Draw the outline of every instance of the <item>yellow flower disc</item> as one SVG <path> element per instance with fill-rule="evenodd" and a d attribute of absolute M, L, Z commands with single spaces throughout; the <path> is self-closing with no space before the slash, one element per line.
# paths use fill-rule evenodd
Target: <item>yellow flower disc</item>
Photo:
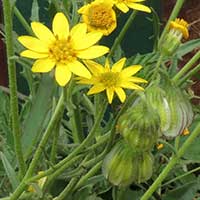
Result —
<path fill-rule="evenodd" d="M 97 31 L 101 32 L 105 35 L 109 35 L 115 29 L 117 25 L 116 20 L 116 15 L 113 9 L 112 8 L 113 5 L 111 1 L 105 0 L 97 0 L 89 4 L 88 4 L 79 9 L 78 13 L 82 14 L 83 21 L 88 25 L 89 32 L 90 31 Z"/>

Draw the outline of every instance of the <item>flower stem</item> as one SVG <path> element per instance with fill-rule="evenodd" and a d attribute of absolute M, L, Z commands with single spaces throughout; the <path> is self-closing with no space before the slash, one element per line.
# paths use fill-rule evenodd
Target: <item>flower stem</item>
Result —
<path fill-rule="evenodd" d="M 185 0 L 177 0 L 175 5 L 167 22 L 167 24 L 166 24 L 164 29 L 159 40 L 158 45 L 159 46 L 160 46 L 165 36 L 165 35 L 167 32 L 169 28 L 170 22 L 171 21 L 173 20 L 178 16 L 179 12 L 183 5 Z"/>
<path fill-rule="evenodd" d="M 175 165 L 178 161 L 180 157 L 184 155 L 184 154 L 187 149 L 192 143 L 200 133 L 200 123 L 199 123 L 188 138 L 180 148 L 178 151 L 176 155 L 172 156 L 172 157 L 168 164 L 161 173 L 158 177 L 145 193 L 142 197 L 141 200 L 146 200 L 150 198 L 153 193 L 153 191 L 154 193 L 159 186 L 160 188 L 160 186 L 162 182 L 167 176 L 170 171 Z"/>
<path fill-rule="evenodd" d="M 16 70 L 15 62 L 13 59 L 9 59 L 14 56 L 14 47 L 12 31 L 13 26 L 12 21 L 12 15 L 10 1 L 8 0 L 4 0 L 3 3 L 3 10 L 5 27 L 6 51 L 7 55 L 8 71 L 9 78 L 10 96 L 11 117 L 12 121 L 12 129 L 14 141 L 15 151 L 19 169 L 19 174 L 22 179 L 25 174 L 26 166 L 24 160 L 22 151 L 21 136 L 19 117 L 17 91 Z"/>
<path fill-rule="evenodd" d="M 194 63 L 200 59 L 200 51 L 198 51 L 190 60 L 190 61 L 185 64 L 187 65 L 184 65 L 182 69 L 174 76 L 172 80 L 175 82 L 179 80 L 193 65 Z"/>
<path fill-rule="evenodd" d="M 54 200 L 62 200 L 68 196 L 70 192 L 74 187 L 76 183 L 78 180 L 78 178 L 72 178 L 66 188 L 61 192 L 59 196 L 53 199 Z"/>
<path fill-rule="evenodd" d="M 108 55 L 108 58 L 110 58 L 113 54 L 117 47 L 121 42 L 125 35 L 128 29 L 131 25 L 136 16 L 137 12 L 138 11 L 133 11 L 129 17 L 127 21 L 121 31 L 118 37 L 117 36 L 112 47 Z"/>
<path fill-rule="evenodd" d="M 26 20 L 16 6 L 15 8 L 14 6 L 14 13 L 17 18 L 22 25 L 25 29 L 27 32 L 28 33 L 31 35 L 35 35 L 34 34 L 30 26 Z"/>
<path fill-rule="evenodd" d="M 180 85 L 187 81 L 189 79 L 195 74 L 199 71 L 200 71 L 200 64 L 196 66 L 190 71 L 181 79 L 180 80 L 178 83 L 178 85 Z"/>
<path fill-rule="evenodd" d="M 26 187 L 26 180 L 31 177 L 33 173 L 35 168 L 37 165 L 43 150 L 51 134 L 53 129 L 59 118 L 64 108 L 64 90 L 62 94 L 63 95 L 61 95 L 57 105 L 54 113 L 51 119 L 43 136 L 40 143 L 39 144 L 34 155 L 29 167 L 24 178 L 18 187 L 12 195 L 10 199 L 11 200 L 15 200 L 19 197 Z"/>

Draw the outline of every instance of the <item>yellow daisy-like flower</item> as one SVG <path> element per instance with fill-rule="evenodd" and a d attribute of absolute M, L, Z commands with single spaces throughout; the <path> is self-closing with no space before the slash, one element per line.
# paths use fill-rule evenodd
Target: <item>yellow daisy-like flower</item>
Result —
<path fill-rule="evenodd" d="M 140 4 L 140 2 L 146 1 L 144 0 L 113 0 L 114 3 L 116 7 L 120 10 L 125 13 L 129 11 L 129 8 L 136 10 L 142 11 L 144 12 L 151 13 L 151 9 L 148 7 L 144 5 Z"/>
<path fill-rule="evenodd" d="M 186 40 L 189 36 L 188 27 L 189 25 L 184 19 L 176 18 L 175 21 L 171 21 L 170 24 L 170 29 L 177 31 L 181 33 Z"/>
<path fill-rule="evenodd" d="M 113 4 L 112 0 L 95 0 L 93 2 L 82 7 L 78 10 L 78 13 L 82 14 L 82 18 L 84 22 L 88 25 L 88 30 L 91 31 L 98 31 L 104 34 L 105 35 L 109 35 L 116 27 L 117 26 L 116 17 L 115 11 L 112 9 L 113 5 Z"/>
<path fill-rule="evenodd" d="M 32 29 L 36 36 L 37 37 L 27 36 L 20 36 L 18 39 L 20 43 L 28 49 L 20 53 L 21 56 L 30 58 L 37 59 L 34 63 L 32 67 L 32 71 L 35 72 L 45 73 L 51 71 L 56 65 L 55 72 L 55 78 L 60 86 L 65 86 L 71 78 L 72 72 L 76 75 L 85 77 L 90 79 L 91 75 L 88 69 L 77 59 L 91 59 L 99 57 L 107 53 L 109 50 L 107 47 L 99 45 L 93 45 L 101 39 L 103 33 L 97 32 L 93 32 L 87 33 L 87 25 L 83 23 L 79 23 L 70 30 L 69 29 L 69 24 L 67 19 L 63 13 L 57 13 L 53 19 L 52 28 L 52 32 L 45 26 L 41 23 L 37 22 L 32 22 L 31 25 Z"/>
<path fill-rule="evenodd" d="M 108 61 L 106 61 L 105 66 L 105 67 L 93 61 L 89 60 L 85 61 L 85 63 L 92 75 L 93 76 L 89 79 L 80 77 L 81 78 L 78 78 L 80 84 L 86 84 L 93 85 L 93 86 L 88 92 L 89 95 L 99 93 L 105 90 L 107 95 L 108 101 L 111 105 L 114 95 L 114 93 L 116 93 L 122 103 L 124 102 L 126 98 L 126 94 L 122 88 L 132 89 L 137 90 L 144 90 L 144 89 L 136 84 L 134 83 L 147 83 L 147 81 L 141 78 L 136 77 L 131 75 L 137 74 L 136 73 L 143 67 L 139 65 L 136 65 L 130 66 L 124 69 L 123 70 L 124 63 L 125 65 L 126 58 L 122 58 L 117 62 L 111 68 Z"/>

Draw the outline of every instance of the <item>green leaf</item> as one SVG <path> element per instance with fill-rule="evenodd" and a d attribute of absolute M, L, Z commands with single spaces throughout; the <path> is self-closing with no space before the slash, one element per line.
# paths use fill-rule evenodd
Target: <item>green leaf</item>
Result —
<path fill-rule="evenodd" d="M 140 200 L 140 199 L 143 194 L 142 190 L 136 191 L 134 191 L 128 188 L 127 190 L 122 193 L 122 195 L 120 195 L 120 199 L 123 200 Z"/>
<path fill-rule="evenodd" d="M 184 200 L 192 200 L 194 197 L 199 187 L 199 185 L 198 181 L 193 181 L 195 182 L 192 182 L 185 184 L 182 186 L 170 191 L 166 194 L 163 196 L 162 200 L 177 200 L 175 199 Z"/>
<path fill-rule="evenodd" d="M 19 184 L 19 181 L 16 174 L 14 169 L 13 168 L 11 164 L 3 153 L 4 152 L 0 152 L 0 157 L 1 159 L 6 173 L 12 186 L 13 190 L 15 190 Z"/>
<path fill-rule="evenodd" d="M 48 112 L 50 111 L 53 93 L 55 88 L 54 80 L 53 82 L 52 78 L 48 75 L 43 75 L 38 89 L 36 93 L 36 95 L 33 99 L 31 107 L 28 115 L 24 121 L 23 124 L 22 148 L 26 158 L 27 158 L 32 151 L 34 147 L 34 146 L 38 141 L 41 135 L 41 133 L 44 127 L 45 120 L 49 119 L 48 118 Z"/>
<path fill-rule="evenodd" d="M 180 58 L 181 60 L 182 56 L 183 56 L 190 52 L 194 49 L 200 47 L 200 39 L 193 39 L 195 40 L 191 40 L 181 45 L 177 51 L 177 55 L 179 59 Z"/>
<path fill-rule="evenodd" d="M 38 1 L 37 0 L 33 0 L 31 14 L 30 20 L 33 21 L 39 21 L 39 10 Z"/>

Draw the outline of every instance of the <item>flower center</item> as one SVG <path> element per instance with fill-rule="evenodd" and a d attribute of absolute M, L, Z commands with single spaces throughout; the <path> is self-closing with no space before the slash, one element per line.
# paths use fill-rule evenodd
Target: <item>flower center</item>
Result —
<path fill-rule="evenodd" d="M 96 27 L 102 28 L 106 27 L 110 27 L 113 23 L 112 8 L 107 6 L 108 5 L 100 4 L 98 5 L 93 5 L 89 10 L 88 18 L 89 20 L 90 25 Z"/>
<path fill-rule="evenodd" d="M 71 43 L 70 38 L 61 40 L 57 39 L 49 46 L 49 57 L 53 59 L 58 63 L 66 64 L 66 63 L 74 61 L 76 58 L 76 54 L 73 48 L 72 47 L 72 41 Z"/>
<path fill-rule="evenodd" d="M 115 72 L 106 72 L 102 74 L 101 75 L 99 78 L 99 82 L 100 82 L 106 87 L 116 87 L 119 82 L 119 73 L 117 72 L 113 73 Z"/>

